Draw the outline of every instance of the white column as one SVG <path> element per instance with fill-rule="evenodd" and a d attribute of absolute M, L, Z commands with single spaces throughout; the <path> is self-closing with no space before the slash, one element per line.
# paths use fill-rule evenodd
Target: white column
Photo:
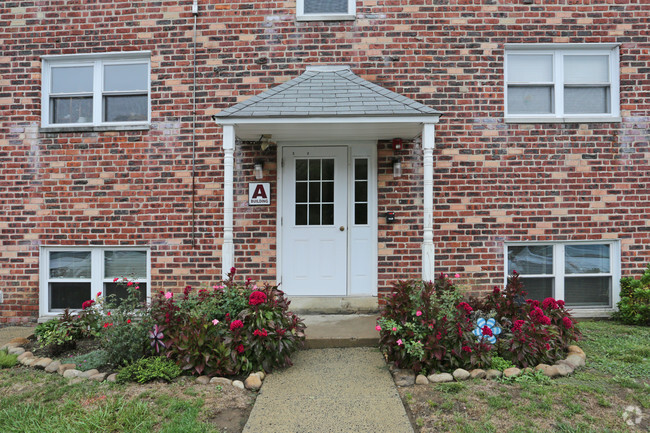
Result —
<path fill-rule="evenodd" d="M 233 212 L 234 202 L 233 198 L 234 192 L 233 176 L 234 170 L 234 161 L 235 133 L 233 125 L 223 125 L 223 132 L 224 164 L 224 180 L 223 195 L 224 199 L 223 220 L 222 268 L 222 275 L 224 279 L 234 265 L 233 221 Z"/>
<path fill-rule="evenodd" d="M 422 253 L 422 276 L 423 280 L 428 281 L 433 280 L 435 275 L 434 261 L 435 259 L 435 251 L 433 241 L 433 151 L 435 144 L 435 124 L 424 124 L 422 138 L 423 153 L 424 175 L 423 183 L 424 191 L 424 201 L 423 205 L 424 215 L 423 240 Z"/>

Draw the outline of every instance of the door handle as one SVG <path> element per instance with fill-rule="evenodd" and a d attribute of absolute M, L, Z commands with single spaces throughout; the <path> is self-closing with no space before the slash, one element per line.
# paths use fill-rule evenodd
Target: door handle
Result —
<path fill-rule="evenodd" d="M 340 226 L 339 229 L 340 231 L 344 231 L 345 230 L 344 226 Z"/>

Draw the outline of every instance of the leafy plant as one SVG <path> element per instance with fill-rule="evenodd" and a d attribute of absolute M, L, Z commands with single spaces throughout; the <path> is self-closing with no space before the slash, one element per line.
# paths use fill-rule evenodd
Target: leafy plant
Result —
<path fill-rule="evenodd" d="M 617 305 L 618 311 L 613 314 L 614 319 L 626 324 L 650 326 L 650 264 L 646 269 L 639 280 L 629 277 L 621 279 L 621 299 Z"/>
<path fill-rule="evenodd" d="M 48 347 L 52 352 L 55 355 L 74 348 L 78 339 L 84 337 L 84 329 L 82 324 L 71 315 L 67 308 L 60 318 L 50 320 L 40 324 L 36 328 L 34 332 L 41 347 Z"/>
<path fill-rule="evenodd" d="M 0 368 L 10 368 L 16 365 L 17 363 L 17 355 L 11 354 L 10 354 L 5 350 L 0 350 Z"/>
<path fill-rule="evenodd" d="M 69 358 L 64 362 L 69 363 L 73 363 L 76 365 L 76 369 L 82 371 L 87 371 L 93 369 L 97 369 L 107 364 L 109 359 L 106 351 L 102 349 L 98 349 L 85 354 L 72 357 Z"/>
<path fill-rule="evenodd" d="M 514 367 L 514 365 L 510 361 L 498 356 L 493 356 L 491 360 L 490 367 L 492 369 L 503 371 L 508 368 Z"/>
<path fill-rule="evenodd" d="M 117 374 L 116 381 L 122 383 L 132 381 L 140 383 L 144 383 L 156 380 L 162 380 L 169 381 L 181 375 L 182 371 L 174 362 L 168 359 L 159 357 L 151 357 L 149 358 L 142 358 L 122 368 Z"/>

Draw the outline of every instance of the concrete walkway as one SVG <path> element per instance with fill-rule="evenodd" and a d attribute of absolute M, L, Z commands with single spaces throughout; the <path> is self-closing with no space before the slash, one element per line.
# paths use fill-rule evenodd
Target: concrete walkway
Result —
<path fill-rule="evenodd" d="M 4 345 L 14 338 L 18 337 L 27 338 L 33 334 L 36 326 L 8 326 L 0 328 L 0 346 Z"/>
<path fill-rule="evenodd" d="M 379 342 L 379 333 L 375 328 L 377 321 L 378 314 L 361 315 L 361 314 L 342 315 L 309 315 L 301 316 L 304 322 L 307 327 L 305 332 L 306 340 L 306 348 L 313 349 L 331 348 L 352 347 L 377 347 Z"/>
<path fill-rule="evenodd" d="M 414 433 L 393 381 L 380 352 L 375 348 L 359 347 L 355 348 L 334 348 L 305 350 L 296 354 L 293 367 L 269 375 L 265 380 L 243 433 L 327 433 L 331 432 L 378 433 Z"/>

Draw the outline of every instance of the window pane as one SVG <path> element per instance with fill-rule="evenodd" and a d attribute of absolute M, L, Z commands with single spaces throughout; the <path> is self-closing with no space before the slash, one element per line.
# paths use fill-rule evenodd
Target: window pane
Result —
<path fill-rule="evenodd" d="M 104 278 L 126 277 L 131 278 L 147 278 L 147 272 L 146 259 L 147 255 L 146 251 L 104 251 Z"/>
<path fill-rule="evenodd" d="M 110 300 L 115 303 L 120 306 L 122 300 L 127 297 L 128 294 L 126 285 L 119 285 L 116 283 L 109 282 L 104 284 L 104 291 L 103 295 L 108 297 L 109 296 L 114 295 L 114 298 Z M 146 293 L 147 283 L 133 283 L 139 287 L 137 291 L 138 295 L 138 299 L 143 303 L 146 299 Z"/>
<path fill-rule="evenodd" d="M 553 55 L 534 55 L 512 54 L 508 56 L 508 82 L 531 83 L 553 82 Z"/>
<path fill-rule="evenodd" d="M 148 120 L 148 99 L 147 95 L 130 95 L 128 96 L 104 96 L 104 121 L 109 122 L 140 121 L 144 121 Z"/>
<path fill-rule="evenodd" d="M 578 88 L 565 87 L 564 94 L 564 111 L 568 114 L 593 113 L 610 113 L 610 108 L 609 95 L 610 91 L 609 87 L 576 87 Z"/>
<path fill-rule="evenodd" d="M 304 0 L 304 13 L 308 14 L 331 13 L 348 13 L 348 0 Z"/>
<path fill-rule="evenodd" d="M 524 285 L 524 289 L 527 293 L 526 299 L 532 299 L 542 301 L 549 297 L 553 297 L 554 289 L 554 278 L 520 278 Z"/>
<path fill-rule="evenodd" d="M 320 180 L 320 163 L 321 161 L 317 159 L 313 159 L 315 160 L 309 160 L 309 180 Z"/>
<path fill-rule="evenodd" d="M 59 97 L 50 99 L 50 123 L 88 123 L 93 121 L 92 104 L 92 97 Z"/>
<path fill-rule="evenodd" d="M 93 66 L 75 66 L 73 67 L 55 67 L 51 68 L 52 81 L 51 84 L 51 93 L 88 93 L 93 91 Z"/>
<path fill-rule="evenodd" d="M 605 83 L 609 82 L 609 55 L 568 55 L 564 57 L 564 77 L 565 83 L 587 84 L 592 83 Z"/>
<path fill-rule="evenodd" d="M 508 247 L 508 274 L 512 274 L 514 270 L 523 275 L 528 274 L 533 274 L 540 275 L 553 273 L 553 247 L 550 245 L 539 245 L 537 246 L 512 246 Z"/>
<path fill-rule="evenodd" d="M 568 306 L 610 306 L 611 277 L 567 277 L 565 280 L 565 301 Z"/>
<path fill-rule="evenodd" d="M 355 183 L 355 194 L 354 198 L 355 202 L 367 202 L 368 200 L 368 183 L 365 181 L 358 181 L 356 182 Z"/>
<path fill-rule="evenodd" d="M 609 245 L 567 245 L 565 248 L 565 271 L 568 274 L 605 273 L 610 273 L 610 249 Z"/>
<path fill-rule="evenodd" d="M 320 207 L 319 203 L 314 205 L 309 205 L 309 225 L 320 225 Z"/>
<path fill-rule="evenodd" d="M 355 205 L 355 222 L 353 223 L 360 225 L 364 225 L 368 223 L 368 215 L 367 204 L 363 203 L 363 204 L 358 203 L 356 204 Z"/>
<path fill-rule="evenodd" d="M 123 65 L 106 65 L 104 68 L 104 91 L 119 91 L 148 90 L 148 64 L 125 64 Z"/>
<path fill-rule="evenodd" d="M 355 159 L 355 167 L 354 176 L 355 180 L 367 180 L 368 178 L 368 160 L 366 159 Z"/>
<path fill-rule="evenodd" d="M 320 182 L 310 182 L 309 185 L 309 202 L 311 203 L 320 202 L 320 189 L 321 185 Z"/>
<path fill-rule="evenodd" d="M 50 309 L 54 310 L 70 308 L 71 309 L 81 309 L 83 303 L 91 298 L 91 283 L 49 283 L 50 295 Z"/>
<path fill-rule="evenodd" d="M 322 179 L 325 180 L 333 180 L 334 178 L 334 160 L 332 159 L 323 159 L 322 162 Z"/>
<path fill-rule="evenodd" d="M 323 182 L 322 185 L 322 201 L 325 202 L 333 202 L 334 200 L 334 183 L 332 182 Z"/>
<path fill-rule="evenodd" d="M 307 180 L 307 171 L 308 167 L 307 160 L 301 159 L 303 160 L 296 160 L 296 180 Z"/>
<path fill-rule="evenodd" d="M 55 252 L 50 252 L 49 274 L 50 278 L 91 278 L 91 251 L 67 252 Z"/>
<path fill-rule="evenodd" d="M 511 114 L 549 114 L 553 113 L 553 86 L 532 86 L 518 87 L 508 86 L 508 112 Z"/>
<path fill-rule="evenodd" d="M 322 225 L 332 225 L 334 220 L 334 205 L 332 204 L 323 204 L 322 207 Z"/>
<path fill-rule="evenodd" d="M 296 202 L 299 203 L 306 203 L 307 201 L 307 183 L 305 182 L 297 182 L 296 185 Z"/>
<path fill-rule="evenodd" d="M 307 225 L 307 205 L 296 205 L 295 210 L 295 224 L 298 225 Z"/>

